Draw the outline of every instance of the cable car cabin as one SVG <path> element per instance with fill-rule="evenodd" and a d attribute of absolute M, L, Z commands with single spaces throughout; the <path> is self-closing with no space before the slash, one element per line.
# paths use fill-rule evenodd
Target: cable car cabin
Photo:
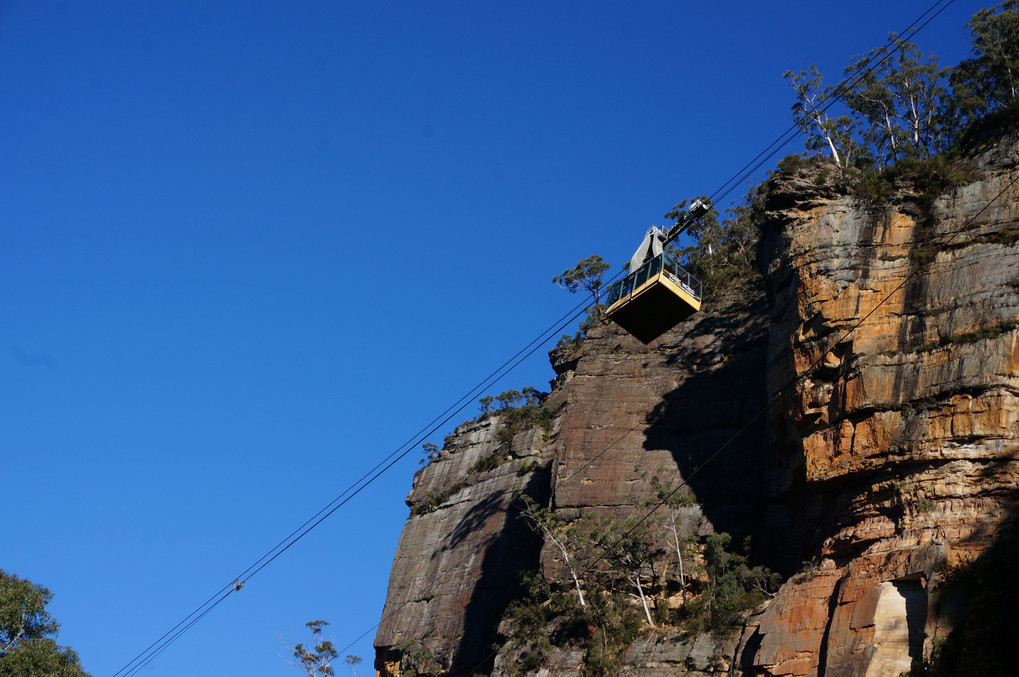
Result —
<path fill-rule="evenodd" d="M 681 267 L 667 254 L 661 253 L 645 262 L 638 268 L 610 287 L 607 299 L 607 316 L 625 330 L 646 345 L 700 309 L 701 303 L 701 283 Z"/>

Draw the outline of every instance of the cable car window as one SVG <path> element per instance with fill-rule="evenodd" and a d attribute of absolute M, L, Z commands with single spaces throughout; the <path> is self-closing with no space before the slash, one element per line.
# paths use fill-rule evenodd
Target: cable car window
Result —
<path fill-rule="evenodd" d="M 627 276 L 622 282 L 622 289 L 621 296 L 625 296 L 629 295 L 632 290 L 633 286 L 633 276 Z"/>
<path fill-rule="evenodd" d="M 620 299 L 622 287 L 622 281 L 618 281 L 610 287 L 609 293 L 606 304 L 610 306 L 615 303 Z"/>
<path fill-rule="evenodd" d="M 675 261 L 670 258 L 666 257 L 665 260 L 665 270 L 674 276 L 678 277 L 677 272 L 677 265 Z"/>
<path fill-rule="evenodd" d="M 638 270 L 635 276 L 635 287 L 639 287 L 641 285 L 647 280 L 648 274 L 648 265 L 645 264 Z"/>
<path fill-rule="evenodd" d="M 660 273 L 662 264 L 662 256 L 658 256 L 651 260 L 648 265 L 649 269 L 649 277 L 655 277 Z"/>

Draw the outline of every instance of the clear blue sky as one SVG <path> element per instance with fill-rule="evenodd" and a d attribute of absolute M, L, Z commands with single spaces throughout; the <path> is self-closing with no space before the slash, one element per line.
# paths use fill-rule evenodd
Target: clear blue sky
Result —
<path fill-rule="evenodd" d="M 0 567 L 50 587 L 61 634 L 95 676 L 111 675 L 572 306 L 577 299 L 550 284 L 553 275 L 592 253 L 621 264 L 674 202 L 716 189 L 788 126 L 792 97 L 781 73 L 816 62 L 834 80 L 853 54 L 866 52 L 928 8 L 925 2 L 637 2 L 418 2 L 264 2 L 0 2 L 0 436 L 5 514 Z M 416 451 L 221 604 L 141 673 L 147 675 L 297 675 L 279 657 L 278 632 L 303 641 L 305 621 L 322 617 L 340 648 L 371 629 L 350 651 L 364 657 L 361 674 L 371 674 L 372 642 L 418 456 Z M 916 38 L 921 47 L 954 64 L 969 50 L 963 24 L 982 4 L 957 1 Z M 541 351 L 493 390 L 546 385 L 552 374 Z"/>

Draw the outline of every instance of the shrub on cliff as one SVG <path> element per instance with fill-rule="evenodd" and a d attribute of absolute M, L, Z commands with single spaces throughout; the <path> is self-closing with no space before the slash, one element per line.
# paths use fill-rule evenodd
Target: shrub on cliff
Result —
<path fill-rule="evenodd" d="M 496 396 L 486 396 L 479 399 L 480 411 L 479 419 L 498 414 L 503 420 L 496 434 L 498 447 L 492 455 L 500 455 L 504 457 L 509 452 L 514 436 L 520 432 L 529 428 L 541 428 L 547 431 L 554 418 L 554 413 L 546 408 L 543 403 L 548 394 L 529 386 L 519 390 L 508 390 Z"/>
<path fill-rule="evenodd" d="M 706 536 L 702 557 L 706 577 L 704 590 L 680 611 L 679 617 L 682 624 L 690 633 L 709 632 L 722 635 L 731 633 L 738 627 L 745 613 L 776 593 L 782 576 L 762 566 L 750 566 L 747 555 L 731 549 L 731 536 L 726 533 L 717 533 Z"/>
<path fill-rule="evenodd" d="M 730 549 L 731 537 L 726 533 L 707 536 L 702 547 L 688 550 L 698 572 L 689 601 L 673 610 L 669 583 L 663 576 L 670 553 L 662 549 L 655 535 L 659 522 L 647 518 L 623 522 L 588 513 L 571 520 L 554 510 L 542 507 L 524 497 L 521 513 L 556 555 L 566 581 L 549 581 L 538 571 L 526 577 L 527 596 L 509 605 L 502 628 L 515 651 L 516 674 L 526 674 L 545 666 L 555 647 L 578 647 L 585 651 L 584 675 L 616 675 L 622 654 L 642 632 L 653 631 L 661 624 L 677 626 L 692 634 L 707 632 L 727 635 L 738 628 L 748 609 L 752 609 L 777 589 L 780 577 L 762 566 L 751 566 L 747 554 Z"/>
<path fill-rule="evenodd" d="M 679 256 L 684 267 L 702 282 L 706 298 L 716 298 L 725 292 L 752 287 L 758 283 L 761 276 L 755 261 L 768 186 L 764 181 L 752 187 L 742 199 L 734 202 L 726 211 L 726 218 L 720 219 L 720 214 L 713 206 L 699 222 L 698 229 L 690 234 L 694 243 L 684 248 L 674 248 L 673 252 Z M 665 214 L 666 218 L 679 219 L 685 212 L 688 201 L 682 201 Z M 701 200 L 707 200 L 706 196 L 701 196 Z"/>
<path fill-rule="evenodd" d="M 573 293 L 585 290 L 591 294 L 594 303 L 598 305 L 603 275 L 611 267 L 599 255 L 592 255 L 580 261 L 574 268 L 566 270 L 553 278 L 553 283 Z"/>

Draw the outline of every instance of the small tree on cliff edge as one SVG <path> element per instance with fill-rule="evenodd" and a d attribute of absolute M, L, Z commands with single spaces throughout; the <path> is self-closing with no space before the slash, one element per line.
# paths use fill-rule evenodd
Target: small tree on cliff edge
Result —
<path fill-rule="evenodd" d="M 568 290 L 572 293 L 576 293 L 583 289 L 591 293 L 595 303 L 599 303 L 600 292 L 603 274 L 611 267 L 599 255 L 593 255 L 582 260 L 572 269 L 565 270 L 553 278 L 553 283 Z"/>

